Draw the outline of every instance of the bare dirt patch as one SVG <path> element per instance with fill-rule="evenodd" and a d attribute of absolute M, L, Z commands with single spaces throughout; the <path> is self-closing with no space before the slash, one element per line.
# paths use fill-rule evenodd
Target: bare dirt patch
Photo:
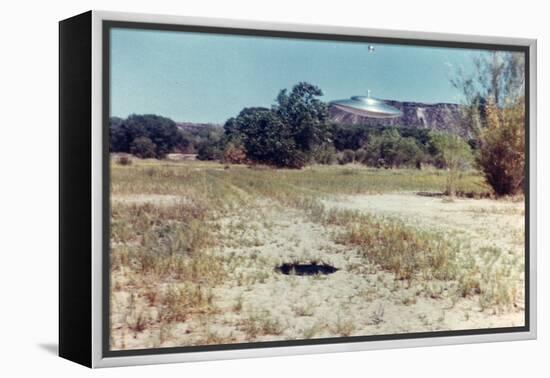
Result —
<path fill-rule="evenodd" d="M 329 208 L 357 210 L 376 215 L 394 217 L 413 227 L 451 234 L 472 243 L 472 247 L 497 246 L 506 250 L 523 252 L 524 238 L 524 203 L 501 200 L 483 199 L 463 199 L 459 198 L 419 196 L 414 193 L 396 193 L 392 194 L 342 196 L 321 200 Z"/>
<path fill-rule="evenodd" d="M 354 248 L 335 243 L 333 235 L 341 230 L 336 226 L 313 222 L 300 210 L 288 208 L 266 200 L 262 200 L 219 219 L 216 237 L 221 241 L 212 252 L 223 258 L 228 277 L 222 285 L 212 290 L 212 302 L 217 311 L 194 315 L 183 321 L 167 325 L 157 324 L 136 332 L 129 329 L 122 320 L 114 326 L 113 338 L 123 341 L 124 349 L 151 347 L 300 339 L 327 337 L 506 327 L 523 325 L 524 313 L 522 307 L 506 311 L 481 307 L 477 297 L 457 298 L 454 292 L 457 283 L 434 280 L 427 282 L 397 280 L 394 275 L 364 261 Z M 471 241 L 468 248 L 473 249 L 495 242 L 516 254 L 523 254 L 519 236 L 522 230 L 522 204 L 489 200 L 468 200 L 456 199 L 451 202 L 436 197 L 428 198 L 408 193 L 341 197 L 323 200 L 326 207 L 358 210 L 382 216 L 396 217 L 420 229 L 439 230 Z M 289 262 L 327 264 L 338 269 L 332 275 L 281 275 L 275 268 Z M 154 319 L 159 309 L 139 298 L 134 304 L 145 319 Z M 129 293 L 122 291 L 113 296 L 113 305 L 115 309 L 128 301 Z M 140 320 L 131 319 L 133 325 Z"/>

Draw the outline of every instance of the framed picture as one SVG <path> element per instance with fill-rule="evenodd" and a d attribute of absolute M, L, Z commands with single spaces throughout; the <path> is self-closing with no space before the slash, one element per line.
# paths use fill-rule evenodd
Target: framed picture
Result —
<path fill-rule="evenodd" d="M 536 338 L 536 40 L 271 23 L 91 11 L 60 22 L 60 356 L 88 366 L 98 367 L 528 339 Z"/>

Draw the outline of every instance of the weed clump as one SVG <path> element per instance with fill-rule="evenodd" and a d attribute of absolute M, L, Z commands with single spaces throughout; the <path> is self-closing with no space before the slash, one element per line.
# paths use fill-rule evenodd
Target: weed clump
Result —
<path fill-rule="evenodd" d="M 116 162 L 118 165 L 124 166 L 127 166 L 132 165 L 132 159 L 127 155 L 120 155 L 121 156 L 117 157 Z"/>
<path fill-rule="evenodd" d="M 337 241 L 343 244 L 359 246 L 361 255 L 382 268 L 395 274 L 398 279 L 411 280 L 420 274 L 426 279 L 432 279 L 451 280 L 456 278 L 456 257 L 457 245 L 451 243 L 436 234 L 415 230 L 397 221 L 378 220 L 368 216 L 363 216 L 360 222 L 352 225 L 338 237 Z M 350 216 L 346 212 L 345 216 Z"/>

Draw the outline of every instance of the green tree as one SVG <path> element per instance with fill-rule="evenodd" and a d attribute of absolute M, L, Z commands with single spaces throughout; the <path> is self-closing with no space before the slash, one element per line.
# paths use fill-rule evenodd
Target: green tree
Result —
<path fill-rule="evenodd" d="M 346 149 L 356 150 L 362 147 L 367 143 L 369 134 L 371 134 L 373 130 L 378 131 L 378 128 L 369 127 L 362 125 L 352 125 L 335 123 L 331 123 L 329 127 L 330 137 L 335 147 L 338 151 L 342 151 Z"/>
<path fill-rule="evenodd" d="M 157 156 L 156 152 L 158 147 L 152 142 L 152 140 L 147 137 L 142 136 L 134 139 L 130 146 L 130 153 L 140 158 L 153 158 Z"/>
<path fill-rule="evenodd" d="M 200 131 L 197 135 L 197 158 L 200 160 L 222 160 L 224 155 L 224 150 L 226 143 L 225 137 L 223 133 L 223 129 L 219 128 L 207 128 Z"/>
<path fill-rule="evenodd" d="M 112 152 L 129 152 L 132 144 L 136 138 L 143 137 L 148 138 L 155 146 L 155 157 L 160 158 L 164 157 L 168 153 L 173 151 L 176 146 L 181 143 L 181 135 L 174 121 L 168 118 L 155 115 L 137 115 L 133 114 L 124 120 L 117 118 L 112 118 L 110 124 L 110 146 Z"/>
<path fill-rule="evenodd" d="M 329 127 L 327 122 L 329 118 L 328 105 L 317 98 L 323 95 L 321 89 L 314 85 L 304 82 L 300 82 L 288 93 L 286 89 L 281 91 L 277 97 L 277 103 L 272 109 L 289 129 L 296 144 L 298 149 L 307 155 L 314 149 L 314 147 L 327 141 L 329 134 Z"/>
<path fill-rule="evenodd" d="M 282 122 L 279 116 L 271 110 L 263 108 L 244 108 L 238 116 L 227 121 L 225 125 L 225 129 L 229 140 L 233 141 L 237 140 L 241 141 L 246 151 L 246 155 L 250 160 L 267 164 L 283 167 L 300 168 L 306 163 L 306 157 L 304 153 L 298 149 L 290 127 Z"/>
<path fill-rule="evenodd" d="M 130 145 L 136 136 L 124 123 L 124 119 L 117 117 L 110 117 L 110 151 L 113 152 L 120 152 L 129 153 Z"/>
<path fill-rule="evenodd" d="M 452 134 L 439 132 L 430 132 L 430 145 L 432 146 L 435 156 L 447 170 L 446 191 L 447 195 L 455 196 L 457 186 L 462 176 L 462 172 L 468 169 L 473 161 L 473 155 L 470 146 L 460 136 Z"/>
<path fill-rule="evenodd" d="M 328 142 L 328 106 L 316 97 L 323 95 L 321 90 L 313 85 L 302 82 L 293 87 L 291 91 L 282 90 L 278 95 L 276 104 L 270 109 L 258 107 L 245 108 L 235 117 L 228 120 L 224 125 L 226 141 L 244 146 L 247 156 L 250 160 L 281 167 L 300 168 L 314 158 L 314 154 L 318 147 Z"/>

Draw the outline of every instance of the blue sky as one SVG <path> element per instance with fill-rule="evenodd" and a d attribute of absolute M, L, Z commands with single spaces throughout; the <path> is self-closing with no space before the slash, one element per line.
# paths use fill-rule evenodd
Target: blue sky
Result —
<path fill-rule="evenodd" d="M 125 117 L 132 113 L 141 114 L 155 113 L 180 121 L 222 123 L 246 106 L 271 106 L 280 89 L 289 88 L 301 81 L 307 81 L 320 87 L 324 91 L 323 101 L 347 98 L 353 95 L 365 95 L 369 89 L 374 98 L 427 102 L 457 102 L 461 100 L 460 93 L 452 87 L 449 80 L 455 70 L 460 67 L 467 72 L 472 70 L 472 57 L 479 54 L 481 50 L 474 50 L 375 44 L 375 52 L 369 52 L 367 43 L 307 40 L 194 33 L 124 29 L 113 29 L 111 36 L 111 115 Z"/>

